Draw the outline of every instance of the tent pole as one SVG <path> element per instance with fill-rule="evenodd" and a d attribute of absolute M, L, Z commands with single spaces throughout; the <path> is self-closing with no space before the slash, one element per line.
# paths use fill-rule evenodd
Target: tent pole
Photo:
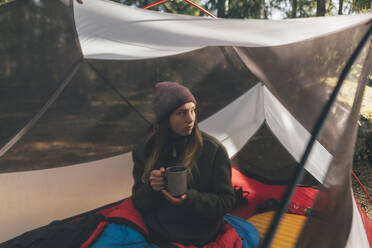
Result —
<path fill-rule="evenodd" d="M 296 185 L 302 180 L 305 173 L 304 167 L 309 156 L 316 139 L 322 128 L 337 96 L 345 79 L 349 72 L 354 62 L 372 33 L 372 24 L 363 37 L 347 62 L 329 99 L 323 109 L 315 125 L 310 139 L 299 164 L 296 169 L 295 173 L 291 182 L 286 189 L 281 200 L 279 210 L 275 214 L 274 218 L 266 235 L 261 247 L 265 248 L 269 248 L 272 241 L 274 237 L 276 231 L 279 226 L 281 218 L 287 210 L 292 196 L 296 188 Z"/>
<path fill-rule="evenodd" d="M 188 0 L 182 0 L 184 1 L 190 5 L 191 5 L 196 8 L 200 10 L 209 16 L 213 18 L 218 18 L 212 14 L 211 13 L 200 6 Z M 143 9 L 147 9 L 157 5 L 168 1 L 169 0 L 160 0 L 158 1 L 157 1 L 144 7 L 143 8 Z"/>
<path fill-rule="evenodd" d="M 157 1 L 144 7 L 143 8 L 143 9 L 147 9 L 157 5 L 168 1 L 169 0 L 160 0 L 158 1 Z"/>
<path fill-rule="evenodd" d="M 208 11 L 196 4 L 188 0 L 182 0 L 184 1 L 196 8 L 202 11 L 209 16 L 213 18 L 218 18 L 212 14 Z"/>

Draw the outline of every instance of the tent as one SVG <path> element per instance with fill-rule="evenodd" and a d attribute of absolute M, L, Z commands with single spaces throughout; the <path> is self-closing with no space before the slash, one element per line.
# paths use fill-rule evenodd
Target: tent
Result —
<path fill-rule="evenodd" d="M 371 14 L 276 21 L 215 19 L 170 14 L 138 9 L 102 0 L 90 0 L 81 5 L 69 1 L 19 0 L 0 6 L 1 39 L 0 46 L 1 113 L 0 118 L 0 220 L 1 226 L 0 243 L 24 232 L 47 224 L 53 220 L 62 219 L 85 212 L 129 196 L 132 183 L 131 172 L 132 168 L 131 153 L 134 144 L 151 129 L 154 118 L 151 105 L 154 84 L 159 81 L 173 80 L 188 86 L 199 100 L 198 115 L 201 129 L 219 139 L 226 147 L 234 167 L 248 175 L 266 183 L 290 185 L 303 161 L 306 171 L 300 183 L 320 186 L 321 190 L 313 206 L 315 215 L 308 218 L 296 244 L 300 247 L 370 247 L 372 231 L 363 224 L 369 221 L 358 208 L 352 193 L 350 172 L 360 106 L 367 75 L 372 63 L 370 46 Z M 338 79 L 346 76 L 332 104 L 306 161 L 301 160 L 324 109 L 338 85 Z"/>

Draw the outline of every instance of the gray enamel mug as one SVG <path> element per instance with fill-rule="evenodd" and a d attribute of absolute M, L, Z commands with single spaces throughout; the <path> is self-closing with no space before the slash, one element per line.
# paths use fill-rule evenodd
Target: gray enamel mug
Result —
<path fill-rule="evenodd" d="M 178 197 L 184 194 L 187 190 L 187 168 L 183 166 L 171 166 L 173 167 L 168 167 L 165 172 L 166 190 L 172 195 L 176 197 Z"/>

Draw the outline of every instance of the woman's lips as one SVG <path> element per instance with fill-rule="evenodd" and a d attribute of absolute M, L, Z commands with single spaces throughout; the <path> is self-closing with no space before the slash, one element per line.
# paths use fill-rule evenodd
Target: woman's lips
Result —
<path fill-rule="evenodd" d="M 193 126 L 188 126 L 183 129 L 188 132 L 192 130 Z"/>

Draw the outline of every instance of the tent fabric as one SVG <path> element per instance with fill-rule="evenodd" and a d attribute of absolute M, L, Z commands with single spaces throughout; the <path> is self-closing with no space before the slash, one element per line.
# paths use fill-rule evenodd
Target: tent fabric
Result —
<path fill-rule="evenodd" d="M 243 95 L 210 117 L 202 121 L 199 125 L 200 129 L 217 138 L 225 147 L 230 158 L 234 156 L 254 134 L 263 123 L 264 119 L 262 86 L 259 83 Z M 242 129 L 241 126 L 245 126 L 249 128 Z"/>
<path fill-rule="evenodd" d="M 46 103 L 36 115 L 26 124 L 22 130 L 15 135 L 7 144 L 0 149 L 0 157 L 6 153 L 19 139 L 30 130 L 46 111 L 50 106 L 58 97 L 66 86 L 71 80 L 71 79 L 77 71 L 79 68 L 80 63 L 76 63 L 78 64 L 74 65 L 72 70 L 63 81 L 61 85 L 59 87 Z"/>
<path fill-rule="evenodd" d="M 367 231 L 366 236 L 367 234 L 367 237 L 370 247 L 372 246 L 372 219 L 371 221 L 365 212 L 364 212 L 358 203 L 356 199 L 355 198 L 355 203 L 357 206 L 360 217 L 362 220 L 364 227 Z M 354 220 L 353 225 L 359 225 L 358 230 L 360 230 L 360 233 L 362 233 L 362 239 L 366 240 L 365 239 L 363 233 L 361 230 L 363 230 L 363 227 L 360 226 L 360 222 Z M 359 218 L 358 213 L 354 211 L 353 214 L 354 214 L 354 218 L 357 219 Z M 354 242 L 349 241 L 347 245 L 349 245 L 349 246 Z M 360 245 L 367 243 L 365 242 L 361 242 L 362 244 Z"/>
<path fill-rule="evenodd" d="M 152 11 L 146 11 L 123 6 L 115 3 L 109 3 L 102 1 L 90 1 L 82 5 L 74 5 L 74 17 L 81 47 L 85 58 L 90 59 L 142 59 L 173 55 L 187 52 L 207 46 L 237 46 L 246 47 L 277 46 L 297 42 L 335 32 L 368 21 L 370 17 L 366 15 L 359 15 L 351 17 L 342 16 L 322 18 L 309 18 L 298 21 L 286 20 L 280 21 L 258 20 L 239 20 L 215 19 L 174 15 Z M 243 33 L 242 30 L 251 30 Z M 117 30 L 122 30 L 118 34 Z"/>
<path fill-rule="evenodd" d="M 346 123 L 335 150 L 334 158 L 331 163 L 326 179 L 324 183 L 325 188 L 320 193 L 314 205 L 314 209 L 319 217 L 313 218 L 306 222 L 304 229 L 298 243 L 303 245 L 316 241 L 322 240 L 322 247 L 326 247 L 332 245 L 339 246 L 343 246 L 351 239 L 356 238 L 353 228 L 353 221 L 357 218 L 353 218 L 353 211 L 357 210 L 352 196 L 351 185 L 351 173 L 353 157 L 353 148 L 355 144 L 357 129 L 356 123 L 359 119 L 359 111 L 361 104 L 367 76 L 372 65 L 371 46 L 370 42 L 364 49 L 365 51 L 362 69 L 358 79 L 358 86 L 355 91 L 351 108 L 350 114 L 346 120 Z M 336 234 L 340 235 L 344 232 L 348 236 L 342 236 L 335 240 Z M 331 223 L 327 220 L 336 219 L 339 220 Z M 318 230 L 318 236 L 310 230 Z M 330 199 L 332 199 L 332 204 L 328 204 Z M 341 222 L 345 225 L 340 226 Z"/>
<path fill-rule="evenodd" d="M 229 48 L 207 48 L 207 49 L 182 56 L 141 63 L 137 62 L 104 63 L 96 61 L 83 64 L 78 72 L 57 100 L 30 131 L 24 135 L 22 139 L 5 154 L 0 161 L 2 173 L 57 167 L 97 160 L 110 157 L 130 151 L 138 138 L 147 135 L 150 127 L 119 95 L 134 103 L 136 108 L 149 120 L 154 120 L 151 106 L 154 78 L 167 78 L 170 74 L 182 78 L 192 74 L 196 75 L 185 83 L 199 99 L 203 96 L 198 113 L 199 120 L 203 120 L 236 99 L 252 86 L 256 84 L 257 80 L 250 72 L 246 70 Z M 22 128 L 20 117 L 24 115 L 26 107 L 42 100 L 27 95 L 23 97 L 14 97 L 9 99 L 10 107 L 6 108 L 2 119 L 4 134 L 2 142 L 6 143 L 12 138 L 11 133 L 15 133 L 14 126 Z M 8 95 L 24 92 L 20 84 L 10 80 L 14 77 L 22 81 L 22 74 L 13 72 L 4 81 L 9 82 Z M 221 88 L 221 93 L 205 95 L 209 87 L 217 87 Z M 44 92 L 49 87 L 40 87 L 37 92 L 41 97 L 50 91 Z M 204 64 L 202 59 L 213 54 L 213 59 Z M 18 60 L 29 64 L 28 60 L 19 54 Z M 178 71 L 170 70 L 174 65 L 181 66 L 182 70 Z M 94 66 L 106 80 L 93 71 L 90 65 Z M 108 79 L 117 90 L 115 91 L 105 83 Z M 50 78 L 46 77 L 42 83 L 49 85 Z M 51 29 L 55 32 L 60 30 L 58 26 Z M 11 56 L 6 63 L 12 63 Z M 225 85 L 225 79 L 231 83 Z M 69 34 L 61 33 L 63 37 Z M 200 80 L 207 81 L 200 84 Z M 22 41 L 19 46 L 24 46 Z M 58 75 L 52 75 L 58 79 Z M 128 73 L 122 74 L 123 70 Z"/>
<path fill-rule="evenodd" d="M 359 44 L 355 41 L 361 39 L 363 35 L 368 31 L 368 25 L 362 24 L 356 27 L 346 29 L 342 31 L 317 38 L 306 40 L 292 44 L 267 48 L 262 47 L 248 48 L 237 47 L 236 50 L 244 63 L 265 85 L 270 91 L 306 130 L 311 133 L 316 121 L 315 116 L 319 116 L 329 97 L 338 79 L 341 69 L 345 63 L 350 57 L 352 52 Z M 333 155 L 336 148 L 340 137 L 343 132 L 351 110 L 351 104 L 345 104 L 346 99 L 352 102 L 358 80 L 356 76 L 361 72 L 367 51 L 368 47 L 366 45 L 364 50 L 358 58 L 351 70 L 359 72 L 353 75 L 351 74 L 346 78 L 339 94 L 317 140 L 321 144 Z M 306 64 L 309 59 L 314 63 L 323 66 L 307 66 Z"/>
<path fill-rule="evenodd" d="M 265 121 L 276 136 L 294 158 L 299 162 L 307 143 L 310 138 L 310 134 L 285 108 L 265 86 L 258 84 L 249 91 L 235 101 L 201 123 L 200 128 L 204 131 L 217 138 L 226 148 L 230 158 L 234 156 L 247 142 Z M 317 142 L 305 167 L 318 181 L 323 182 L 332 156 L 319 142 Z M 242 129 L 242 126 L 250 127 Z"/>
<path fill-rule="evenodd" d="M 345 247 L 349 248 L 356 247 L 366 248 L 371 247 L 372 243 L 372 238 L 371 240 L 372 234 L 372 230 L 371 225 L 372 222 L 364 212 L 360 209 L 358 204 L 355 198 L 354 197 L 353 204 L 353 220 L 351 229 L 348 241 L 345 246 Z M 367 230 L 365 231 L 362 230 Z"/>
<path fill-rule="evenodd" d="M 64 19 L 71 20 L 72 16 L 71 10 L 59 2 L 55 1 L 47 3 L 43 3 L 42 7 L 35 4 L 31 1 L 20 2 L 16 1 L 8 4 L 2 5 L 0 9 L 1 15 L 1 24 L 10 24 L 1 27 L 2 38 L 1 55 L 2 72 L 1 82 L 8 86 L 1 89 L 1 112 L 6 115 L 1 117 L 2 128 L 0 145 L 1 149 L 7 143 L 29 122 L 48 100 L 53 94 L 71 69 L 72 65 L 81 59 L 82 55 L 77 48 L 72 31 L 74 24 L 70 21 L 64 21 L 62 26 L 59 22 L 50 22 L 50 20 L 62 20 Z M 57 33 L 63 34 L 63 38 L 57 36 L 55 30 L 57 25 L 59 28 Z M 49 22 L 48 30 L 41 27 Z M 19 94 L 12 93 L 15 89 Z M 43 10 L 48 9 L 47 13 Z M 29 13 L 35 13 L 30 16 Z M 5 167 L 3 164 L 2 171 Z M 13 19 L 17 16 L 17 20 Z"/>
<path fill-rule="evenodd" d="M 270 128 L 293 157 L 299 162 L 306 147 L 307 142 L 310 140 L 310 134 L 285 108 L 265 86 L 264 88 L 264 98 L 265 120 Z M 331 160 L 334 157 L 317 141 L 305 166 L 305 167 L 318 181 L 323 182 Z"/>
<path fill-rule="evenodd" d="M 1 206 L 2 212 L 7 214 L 1 216 L 1 222 L 8 227 L 0 232 L 0 242 L 16 236 L 23 232 L 45 225 L 56 219 L 62 219 L 79 214 L 116 201 L 130 195 L 133 182 L 131 173 L 132 167 L 131 153 L 126 153 L 115 157 L 77 165 L 45 170 L 41 171 L 33 171 L 14 173 L 4 173 L 0 174 L 1 185 L 0 190 L 3 199 L 8 199 Z M 24 204 L 20 204 L 20 199 L 29 199 Z"/>
<path fill-rule="evenodd" d="M 249 144 L 259 144 L 261 149 L 256 155 L 258 161 L 271 161 L 258 165 L 273 170 L 265 176 L 274 179 L 282 174 L 291 175 L 317 119 L 331 93 L 343 67 L 364 34 L 370 27 L 371 14 L 362 15 L 275 21 L 213 19 L 175 15 L 135 9 L 100 0 L 85 1 L 84 5 L 73 5 L 73 10 L 59 1 L 14 1 L 0 8 L 2 33 L 0 45 L 0 68 L 4 68 L 0 81 L 4 82 L 0 100 L 1 117 L 0 149 L 6 145 L 41 109 L 69 72 L 69 67 L 84 56 L 85 60 L 59 97 L 38 120 L 0 159 L 0 191 L 2 198 L 0 222 L 8 227 L 0 233 L 0 242 L 55 220 L 78 214 L 129 196 L 132 183 L 130 152 L 134 143 L 148 131 L 149 126 L 130 105 L 134 106 L 147 120 L 153 120 L 151 108 L 152 90 L 155 83 L 161 80 L 176 80 L 188 87 L 198 99 L 201 126 L 215 135 L 228 147 L 229 155 L 242 171 L 252 168 L 243 160 L 250 153 Z M 354 245 L 360 235 L 365 233 L 361 219 L 352 217 L 357 207 L 353 205 L 350 174 L 355 131 L 365 79 L 371 65 L 365 62 L 370 52 L 366 45 L 352 68 L 318 138 L 314 157 L 306 166 L 311 175 L 322 184 L 323 191 L 313 205 L 328 222 L 317 227 L 315 217 L 308 218 L 299 241 L 304 246 L 328 247 L 329 241 L 341 247 Z M 360 245 L 369 245 L 363 237 Z M 279 145 L 275 147 L 267 141 L 274 141 Z"/>

